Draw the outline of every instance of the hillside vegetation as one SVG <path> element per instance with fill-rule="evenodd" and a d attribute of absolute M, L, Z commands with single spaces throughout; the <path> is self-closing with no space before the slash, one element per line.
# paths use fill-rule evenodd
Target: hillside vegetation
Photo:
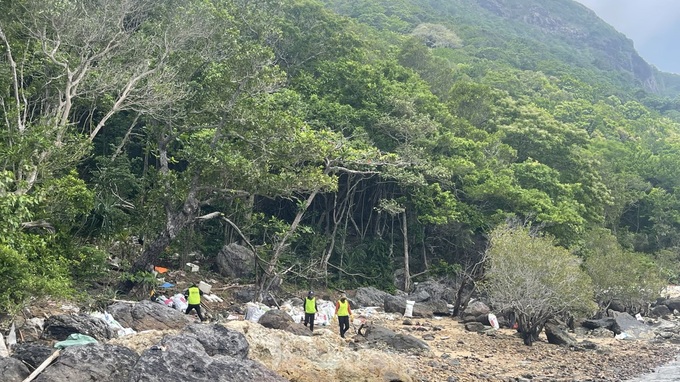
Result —
<path fill-rule="evenodd" d="M 616 299 L 638 305 L 663 283 L 678 281 L 680 248 L 680 109 L 678 76 L 658 72 L 638 56 L 630 41 L 573 0 L 472 1 L 274 0 L 14 0 L 1 2 L 0 129 L 0 306 L 17 307 L 31 295 L 72 293 L 76 286 L 98 282 L 124 294 L 137 285 L 153 284 L 150 265 L 179 267 L 197 253 L 209 267 L 222 247 L 236 242 L 256 253 L 257 263 L 248 281 L 256 282 L 263 293 L 283 279 L 304 286 L 408 288 L 415 280 L 448 276 L 467 286 L 483 278 L 482 261 L 503 252 L 487 251 L 490 232 L 499 226 L 513 227 L 551 245 L 537 245 L 536 256 L 575 256 L 590 279 L 582 283 L 603 309 Z M 124 272 L 111 281 L 105 263 L 113 254 L 121 259 Z M 613 276 L 622 272 L 632 275 L 623 281 Z M 141 243 L 141 253 L 127 249 Z"/>

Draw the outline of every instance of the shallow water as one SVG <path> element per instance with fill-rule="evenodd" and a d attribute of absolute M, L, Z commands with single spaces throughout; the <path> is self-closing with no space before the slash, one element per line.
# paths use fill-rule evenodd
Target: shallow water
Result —
<path fill-rule="evenodd" d="M 680 358 L 676 358 L 676 360 L 660 367 L 656 369 L 653 373 L 648 374 L 629 381 L 630 382 L 669 382 L 680 381 Z"/>

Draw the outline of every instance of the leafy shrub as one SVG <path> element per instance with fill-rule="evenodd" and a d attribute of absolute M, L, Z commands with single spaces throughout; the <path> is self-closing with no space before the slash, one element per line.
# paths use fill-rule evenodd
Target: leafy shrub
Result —
<path fill-rule="evenodd" d="M 490 244 L 487 252 L 486 279 L 483 285 L 494 307 L 501 310 L 514 312 L 525 344 L 530 345 L 535 341 L 547 320 L 562 314 L 594 311 L 592 281 L 580 268 L 580 260 L 564 248 L 556 246 L 553 237 L 532 235 L 528 228 L 505 225 L 494 230 L 491 234 Z"/>
<path fill-rule="evenodd" d="M 643 254 L 622 249 L 613 235 L 604 230 L 591 233 L 587 240 L 588 252 L 584 266 L 585 270 L 589 274 L 593 281 L 596 301 L 602 310 L 606 310 L 614 301 L 633 311 L 641 309 L 661 295 L 661 291 L 666 284 L 661 268 L 650 258 Z"/>

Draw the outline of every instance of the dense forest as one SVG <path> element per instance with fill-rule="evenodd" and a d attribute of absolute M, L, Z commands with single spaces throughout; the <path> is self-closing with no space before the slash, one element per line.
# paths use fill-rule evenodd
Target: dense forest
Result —
<path fill-rule="evenodd" d="M 106 293 L 129 292 L 135 285 L 154 282 L 149 265 L 179 266 L 198 255 L 207 265 L 226 244 L 237 243 L 250 249 L 257 259 L 250 280 L 265 290 L 283 280 L 302 286 L 409 288 L 414 281 L 447 276 L 468 284 L 482 279 L 485 260 L 503 247 L 535 237 L 548 239 L 555 251 L 581 259 L 580 270 L 590 275 L 596 301 L 603 305 L 625 297 L 632 305 L 652 290 L 680 278 L 680 77 L 656 70 L 639 57 L 630 41 L 573 0 L 258 0 L 0 0 L 0 124 L 0 307 L 13 308 L 31 296 L 72 294 L 79 286 L 107 280 Z M 106 258 L 120 256 L 123 271 L 111 281 Z M 501 234 L 508 226 L 531 235 Z M 541 247 L 532 256 L 551 256 L 551 250 Z M 488 251 L 493 232 L 501 244 Z"/>

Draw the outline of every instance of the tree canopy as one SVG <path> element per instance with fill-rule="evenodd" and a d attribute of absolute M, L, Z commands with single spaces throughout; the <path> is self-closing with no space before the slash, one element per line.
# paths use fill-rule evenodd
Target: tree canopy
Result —
<path fill-rule="evenodd" d="M 73 286 L 101 276 L 106 256 L 121 256 L 125 273 L 118 278 L 116 290 L 129 291 L 154 264 L 181 265 L 190 253 L 200 253 L 210 262 L 223 246 L 236 242 L 253 250 L 257 259 L 256 281 L 262 294 L 283 278 L 305 285 L 409 287 L 412 281 L 448 270 L 449 276 L 482 277 L 473 271 L 496 228 L 513 218 L 529 223 L 551 237 L 548 247 L 529 253 L 537 260 L 546 253 L 577 253 L 586 263 L 599 297 L 611 283 L 600 245 L 589 233 L 603 232 L 620 257 L 640 259 L 638 282 L 651 274 L 677 280 L 680 251 L 680 180 L 675 174 L 679 161 L 680 113 L 674 76 L 656 72 L 637 60 L 631 45 L 610 27 L 570 1 L 515 1 L 498 13 L 481 3 L 460 1 L 302 0 L 268 1 L 226 0 L 2 1 L 1 0 L 0 29 L 0 212 L 0 275 L 23 288 L 2 294 L 0 304 L 10 306 L 32 294 L 69 292 Z M 562 24 L 549 28 L 541 20 L 558 14 Z M 123 250 L 129 243 L 142 243 L 141 251 Z M 535 243 L 521 234 L 513 241 Z"/>

